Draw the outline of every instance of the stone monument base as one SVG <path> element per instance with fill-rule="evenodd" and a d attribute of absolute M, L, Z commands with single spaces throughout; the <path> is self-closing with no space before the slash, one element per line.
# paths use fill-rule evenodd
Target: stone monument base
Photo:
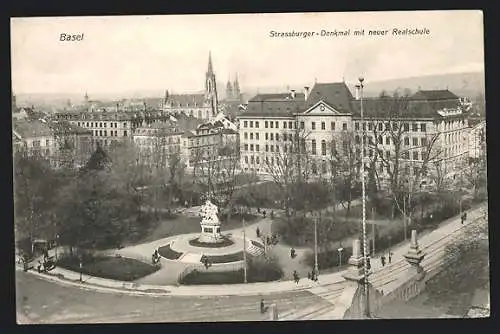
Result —
<path fill-rule="evenodd" d="M 204 243 L 215 243 L 224 242 L 223 236 L 221 235 L 220 230 L 220 226 L 204 225 L 202 225 L 202 231 L 198 239 L 199 242 Z"/>

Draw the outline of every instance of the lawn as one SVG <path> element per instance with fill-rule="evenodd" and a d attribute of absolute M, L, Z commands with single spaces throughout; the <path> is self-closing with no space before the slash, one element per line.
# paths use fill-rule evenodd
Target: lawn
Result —
<path fill-rule="evenodd" d="M 160 269 L 160 266 L 155 266 L 133 259 L 121 257 L 94 257 L 83 262 L 83 265 L 81 270 L 83 274 L 98 277 L 123 281 L 133 281 L 151 274 Z M 62 268 L 78 272 L 80 271 L 78 258 L 65 257 L 58 260 L 58 265 Z"/>
<path fill-rule="evenodd" d="M 238 271 L 228 272 L 206 272 L 194 271 L 183 278 L 179 283 L 184 285 L 227 284 L 240 284 L 244 282 L 244 273 L 242 269 Z M 247 282 L 249 283 L 274 281 L 279 280 L 282 276 L 282 272 L 275 270 L 268 271 L 264 274 L 249 267 L 247 274 Z"/>
<path fill-rule="evenodd" d="M 200 221 L 200 217 L 191 217 L 183 215 L 178 215 L 170 219 L 164 219 L 160 221 L 152 228 L 147 232 L 145 236 L 133 244 L 137 244 L 154 241 L 160 239 L 176 235 L 193 233 L 197 233 L 201 232 Z M 223 221 L 221 225 L 221 230 L 225 231 L 241 227 L 241 218 L 238 216 L 232 216 L 230 222 Z M 245 215 L 246 221 L 250 223 L 257 218 L 255 217 L 257 216 Z"/>
<path fill-rule="evenodd" d="M 217 263 L 227 263 L 240 261 L 244 260 L 243 251 L 240 252 L 231 254 L 221 255 L 217 255 L 210 256 L 206 255 L 205 257 L 209 260 L 209 262 L 216 264 Z"/>
<path fill-rule="evenodd" d="M 176 260 L 181 257 L 183 253 L 180 253 L 175 251 L 171 249 L 170 245 L 166 245 L 159 248 L 158 249 L 159 254 L 163 257 L 170 260 Z"/>

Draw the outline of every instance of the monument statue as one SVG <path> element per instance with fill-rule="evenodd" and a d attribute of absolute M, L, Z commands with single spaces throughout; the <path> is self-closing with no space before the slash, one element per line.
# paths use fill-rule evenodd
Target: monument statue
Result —
<path fill-rule="evenodd" d="M 216 243 L 222 241 L 222 236 L 220 233 L 220 227 L 221 223 L 218 217 L 218 209 L 216 205 L 207 200 L 204 205 L 201 206 L 200 211 L 200 216 L 201 220 L 200 223 L 202 231 L 200 236 L 198 240 L 205 243 Z"/>

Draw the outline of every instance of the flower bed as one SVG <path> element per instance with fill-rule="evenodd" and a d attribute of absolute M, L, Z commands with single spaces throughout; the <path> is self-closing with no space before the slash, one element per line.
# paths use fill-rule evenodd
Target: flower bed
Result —
<path fill-rule="evenodd" d="M 234 244 L 234 242 L 230 239 L 226 237 L 224 237 L 218 242 L 214 243 L 210 243 L 200 242 L 198 238 L 190 240 L 189 241 L 189 245 L 197 247 L 214 248 L 218 248 L 227 247 Z"/>

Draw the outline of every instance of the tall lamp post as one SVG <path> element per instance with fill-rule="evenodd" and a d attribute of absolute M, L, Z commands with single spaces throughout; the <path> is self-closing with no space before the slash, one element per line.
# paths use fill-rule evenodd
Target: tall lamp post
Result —
<path fill-rule="evenodd" d="M 339 257 L 339 267 L 341 267 L 342 263 L 342 252 L 344 249 L 343 247 L 339 247 L 338 249 Z"/>
<path fill-rule="evenodd" d="M 319 273 L 318 262 L 318 252 L 317 233 L 317 225 L 318 221 L 320 218 L 320 214 L 317 214 L 315 218 L 314 219 L 314 248 L 315 254 L 314 273 L 314 277 L 318 277 Z"/>
<path fill-rule="evenodd" d="M 242 217 L 243 235 L 243 251 L 244 265 L 243 270 L 244 268 L 244 283 L 247 283 L 247 265 L 246 246 L 246 240 L 245 223 L 245 219 L 243 218 Z"/>
<path fill-rule="evenodd" d="M 366 226 L 366 196 L 365 173 L 365 151 L 365 135 L 366 127 L 364 123 L 363 96 L 364 80 L 363 76 L 359 78 L 359 84 L 355 86 L 359 90 L 360 102 L 360 113 L 362 126 L 361 145 L 361 172 L 362 194 L 362 234 L 363 240 L 364 272 L 364 278 L 365 310 L 365 314 L 368 318 L 370 315 L 369 303 L 368 280 L 368 269 L 367 265 L 368 259 L 367 231 Z"/>

